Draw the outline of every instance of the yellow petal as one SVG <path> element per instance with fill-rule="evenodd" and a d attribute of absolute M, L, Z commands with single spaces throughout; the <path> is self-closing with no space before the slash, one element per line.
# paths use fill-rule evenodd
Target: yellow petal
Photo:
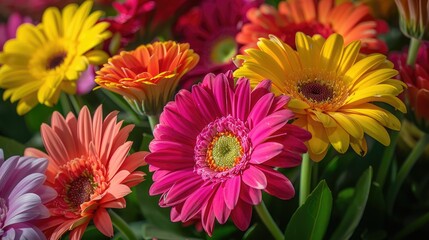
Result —
<path fill-rule="evenodd" d="M 346 114 L 339 112 L 329 112 L 328 114 L 344 129 L 350 134 L 353 138 L 360 139 L 364 137 L 364 133 L 363 129 L 357 121 L 350 117 Z"/>
<path fill-rule="evenodd" d="M 97 65 L 101 65 L 107 62 L 109 55 L 105 52 L 101 50 L 92 50 L 85 54 L 86 58 L 87 57 L 89 64 Z"/>
<path fill-rule="evenodd" d="M 53 40 L 55 40 L 59 38 L 57 37 L 63 36 L 62 27 L 62 21 L 60 11 L 55 7 L 49 7 L 44 13 L 42 19 L 42 26 L 46 35 L 48 39 Z"/>
<path fill-rule="evenodd" d="M 344 43 L 343 38 L 338 34 L 333 34 L 328 37 L 328 38 L 324 44 L 320 53 L 320 68 L 325 70 L 326 71 L 336 71 L 340 60 L 343 53 Z"/>
<path fill-rule="evenodd" d="M 328 138 L 333 147 L 340 153 L 344 153 L 348 150 L 350 138 L 349 134 L 340 126 L 338 125 L 335 127 L 325 128 Z"/>
<path fill-rule="evenodd" d="M 353 118 L 360 123 L 365 133 L 367 134 L 385 146 L 391 145 L 390 144 L 390 137 L 388 133 L 384 127 L 378 122 L 372 118 L 371 118 L 367 116 L 355 114 L 350 114 L 349 116 Z"/>

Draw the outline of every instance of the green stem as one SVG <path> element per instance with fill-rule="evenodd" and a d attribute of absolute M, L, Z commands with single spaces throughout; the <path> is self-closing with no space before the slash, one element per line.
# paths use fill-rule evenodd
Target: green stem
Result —
<path fill-rule="evenodd" d="M 134 110 L 130 107 L 128 103 L 125 102 L 125 100 L 121 99 L 118 95 L 111 92 L 107 90 L 103 89 L 103 93 L 112 101 L 119 107 L 126 112 L 129 113 L 130 118 L 131 116 L 131 121 L 135 123 L 139 123 L 140 122 L 140 118 Z"/>
<path fill-rule="evenodd" d="M 299 199 L 299 203 L 300 207 L 304 203 L 310 192 L 311 184 L 311 161 L 308 153 L 304 153 L 306 154 L 303 154 L 303 158 L 301 166 L 300 185 Z"/>
<path fill-rule="evenodd" d="M 429 221 L 429 213 L 426 213 L 412 222 L 411 223 L 407 223 L 407 225 L 397 233 L 394 237 L 394 239 L 404 239 L 404 237 L 412 233 L 418 229 L 422 227 L 427 225 Z"/>
<path fill-rule="evenodd" d="M 382 188 L 385 182 L 388 171 L 392 162 L 396 147 L 398 138 L 399 136 L 399 131 L 396 131 L 392 133 L 391 138 L 391 144 L 385 150 L 382 157 L 380 167 L 379 167 L 377 176 L 376 181 L 380 186 Z"/>
<path fill-rule="evenodd" d="M 64 116 L 65 115 L 67 115 L 70 111 L 71 113 L 71 107 L 69 102 L 67 98 L 67 95 L 65 93 L 61 93 L 60 97 L 60 101 Z"/>
<path fill-rule="evenodd" d="M 69 94 L 68 93 L 68 98 L 75 111 L 76 114 L 80 114 L 79 113 L 81 109 L 81 105 L 78 100 L 76 96 L 77 95 Z"/>
<path fill-rule="evenodd" d="M 131 240 L 136 240 L 138 239 L 132 230 L 126 222 L 116 213 L 113 210 L 109 209 L 109 214 L 110 216 L 114 227 L 122 233 L 122 235 L 126 237 L 126 239 Z"/>
<path fill-rule="evenodd" d="M 154 127 L 159 123 L 159 115 L 147 115 L 150 125 L 152 132 L 154 131 Z"/>
<path fill-rule="evenodd" d="M 411 38 L 411 40 L 408 52 L 407 61 L 407 65 L 414 66 L 417 58 L 419 48 L 421 44 L 421 40 L 415 38 Z"/>
<path fill-rule="evenodd" d="M 262 202 L 258 205 L 255 205 L 255 208 L 259 216 L 274 238 L 276 240 L 283 240 L 284 238 L 283 234 L 268 211 L 263 201 L 260 201 Z"/>
<path fill-rule="evenodd" d="M 393 207 L 394 203 L 397 195 L 404 181 L 412 168 L 423 153 L 425 151 L 426 147 L 429 143 L 429 134 L 425 133 L 420 139 L 409 155 L 406 160 L 400 168 L 397 176 L 391 187 L 389 188 L 387 200 L 388 210 L 391 214 Z"/>

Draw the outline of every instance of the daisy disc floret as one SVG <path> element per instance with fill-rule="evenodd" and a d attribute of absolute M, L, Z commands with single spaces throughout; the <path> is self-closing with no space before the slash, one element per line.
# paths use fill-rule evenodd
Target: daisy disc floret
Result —
<path fill-rule="evenodd" d="M 107 208 L 124 208 L 126 204 L 124 197 L 131 192 L 130 188 L 143 181 L 144 173 L 135 169 L 145 164 L 144 159 L 146 152 L 138 152 L 128 155 L 132 142 L 127 140 L 129 134 L 133 128 L 133 124 L 121 128 L 123 121 L 117 122 L 117 112 L 112 112 L 103 119 L 101 105 L 96 111 L 92 118 L 86 105 L 80 112 L 77 118 L 70 112 L 65 119 L 58 112 L 54 112 L 51 121 L 51 126 L 43 124 L 41 128 L 41 133 L 46 153 L 33 148 L 26 149 L 25 154 L 31 156 L 44 157 L 49 160 L 47 172 L 47 184 L 53 187 L 58 193 L 58 197 L 46 204 L 51 214 L 50 218 L 46 219 L 40 227 L 50 239 L 59 239 L 66 231 L 70 231 L 70 239 L 80 239 L 91 219 L 99 231 L 109 237 L 113 237 L 113 229 L 111 220 Z"/>
<path fill-rule="evenodd" d="M 101 87 L 119 94 L 123 96 L 137 112 L 149 115 L 159 115 L 167 102 L 172 99 L 178 84 L 182 76 L 192 69 L 197 64 L 199 57 L 193 50 L 189 48 L 189 44 L 185 43 L 180 44 L 173 41 L 157 42 L 151 44 L 143 45 L 132 51 L 123 51 L 119 54 L 109 59 L 107 63 L 97 73 L 95 81 Z"/>
<path fill-rule="evenodd" d="M 159 204 L 163 207 L 171 207 L 171 221 L 200 222 L 205 231 L 211 236 L 216 219 L 222 225 L 230 218 L 239 229 L 244 230 L 249 226 L 252 212 L 252 206 L 260 204 L 263 191 L 282 199 L 291 199 L 294 195 L 294 189 L 289 179 L 277 171 L 274 167 L 294 167 L 301 163 L 301 153 L 306 152 L 305 141 L 311 137 L 307 131 L 288 123 L 293 117 L 292 111 L 285 109 L 289 98 L 285 96 L 276 97 L 269 91 L 270 81 L 263 81 L 251 92 L 248 79 L 240 78 L 235 86 L 231 72 L 217 75 L 208 74 L 201 84 L 193 86 L 192 91 L 182 90 L 177 94 L 175 100 L 166 106 L 154 131 L 154 139 L 150 144 L 150 153 L 146 159 L 154 173 L 153 178 L 154 182 L 149 191 L 151 195 L 162 194 Z"/>
<path fill-rule="evenodd" d="M 297 118 L 294 123 L 312 133 L 312 137 L 308 144 L 310 156 L 314 161 L 322 160 L 331 144 L 339 153 L 345 153 L 350 145 L 359 155 L 364 155 L 367 151 L 367 144 L 364 136 L 368 135 L 386 146 L 390 144 L 390 138 L 386 128 L 400 130 L 400 121 L 389 111 L 375 104 L 376 102 L 390 105 L 402 112 L 406 112 L 405 104 L 396 96 L 405 89 L 405 84 L 398 80 L 392 79 L 398 72 L 393 69 L 393 65 L 383 54 L 374 54 L 366 56 L 359 55 L 360 45 L 359 40 L 344 46 L 344 41 L 340 34 L 333 34 L 326 40 L 319 35 L 310 37 L 302 33 L 296 33 L 296 51 L 275 36 L 270 36 L 270 39 L 261 38 L 258 43 L 258 49 L 250 49 L 246 50 L 247 55 L 239 55 L 237 58 L 243 61 L 242 66 L 234 72 L 234 76 L 249 78 L 253 87 L 265 79 L 270 79 L 273 83 L 272 91 L 277 95 L 285 94 L 292 97 L 288 107 L 294 112 Z"/>
<path fill-rule="evenodd" d="M 56 197 L 56 192 L 50 187 L 42 185 L 46 180 L 45 172 L 48 165 L 47 159 L 28 157 L 13 156 L 6 160 L 4 160 L 2 148 L 0 150 L 0 239 L 9 239 L 14 240 L 25 239 L 44 240 L 45 236 L 36 225 L 36 221 L 49 217 L 49 211 L 43 204 L 51 200 Z"/>
<path fill-rule="evenodd" d="M 81 73 L 86 70 L 89 64 L 98 65 L 104 63 L 108 57 L 106 53 L 100 50 L 94 50 L 94 47 L 110 36 L 110 32 L 106 31 L 110 24 L 104 22 L 96 23 L 102 14 L 101 10 L 90 13 L 93 1 L 86 1 L 80 6 L 73 4 L 67 5 L 61 12 L 55 7 L 48 8 L 43 15 L 42 22 L 36 26 L 28 23 L 22 25 L 18 28 L 16 38 L 10 40 L 4 45 L 3 50 L 0 54 L 0 64 L 4 64 L 0 67 L 0 87 L 5 89 L 3 96 L 3 100 L 10 99 L 12 103 L 18 101 L 17 110 L 18 114 L 22 115 L 26 113 L 39 103 L 49 106 L 56 104 L 62 91 L 73 95 L 76 91 L 76 83 Z"/>

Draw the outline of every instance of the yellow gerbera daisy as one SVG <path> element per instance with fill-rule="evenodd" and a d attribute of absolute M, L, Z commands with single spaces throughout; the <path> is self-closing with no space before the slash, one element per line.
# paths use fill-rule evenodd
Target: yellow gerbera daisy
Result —
<path fill-rule="evenodd" d="M 325 156 L 330 144 L 340 153 L 345 153 L 350 145 L 358 154 L 363 155 L 368 151 L 364 135 L 368 135 L 386 146 L 390 144 L 390 137 L 385 127 L 395 130 L 400 130 L 400 121 L 390 112 L 372 103 L 382 102 L 392 106 L 402 112 L 407 112 L 404 103 L 396 96 L 402 92 L 405 86 L 401 81 L 392 79 L 398 72 L 393 69 L 393 65 L 383 54 L 374 54 L 366 56 L 359 54 L 360 42 L 356 40 L 344 47 L 344 41 L 341 35 L 333 34 L 326 40 L 318 34 L 312 37 L 307 36 L 302 33 L 296 33 L 296 51 L 275 36 L 270 36 L 270 39 L 260 38 L 258 42 L 259 49 L 250 49 L 246 50 L 247 55 L 240 55 L 236 58 L 244 61 L 242 66 L 233 73 L 235 77 L 246 77 L 250 79 L 253 87 L 265 78 L 273 81 L 272 91 L 277 95 L 284 94 L 291 96 L 289 107 L 295 113 L 297 118 L 294 123 L 312 133 L 312 138 L 308 143 L 310 157 L 315 161 L 320 161 Z"/>
<path fill-rule="evenodd" d="M 0 64 L 4 64 L 0 67 L 0 87 L 6 89 L 3 95 L 4 100 L 10 98 L 11 102 L 19 100 L 17 108 L 18 114 L 22 115 L 26 113 L 39 103 L 51 106 L 57 103 L 61 91 L 74 95 L 76 88 L 76 82 L 82 71 L 86 70 L 89 64 L 103 64 L 109 56 L 101 50 L 91 50 L 111 35 L 107 30 L 109 24 L 104 22 L 96 23 L 103 13 L 99 10 L 91 13 L 92 1 L 87 1 L 79 7 L 75 4 L 67 5 L 61 12 L 55 7 L 48 8 L 43 15 L 42 22 L 36 26 L 28 23 L 22 25 L 18 28 L 16 38 L 7 41 L 0 55 Z"/>

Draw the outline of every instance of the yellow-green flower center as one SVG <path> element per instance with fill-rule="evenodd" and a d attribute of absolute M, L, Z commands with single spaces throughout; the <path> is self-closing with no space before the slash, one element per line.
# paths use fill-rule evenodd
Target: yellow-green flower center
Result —
<path fill-rule="evenodd" d="M 217 171 L 224 171 L 229 169 L 233 167 L 239 163 L 241 158 L 243 154 L 243 150 L 238 137 L 233 134 L 229 132 L 221 132 L 216 135 L 211 142 L 208 147 L 207 156 L 206 160 L 208 165 L 212 170 Z"/>
<path fill-rule="evenodd" d="M 237 52 L 237 45 L 233 37 L 226 37 L 217 41 L 214 45 L 211 52 L 210 57 L 211 61 L 217 64 L 221 64 L 230 62 Z"/>

